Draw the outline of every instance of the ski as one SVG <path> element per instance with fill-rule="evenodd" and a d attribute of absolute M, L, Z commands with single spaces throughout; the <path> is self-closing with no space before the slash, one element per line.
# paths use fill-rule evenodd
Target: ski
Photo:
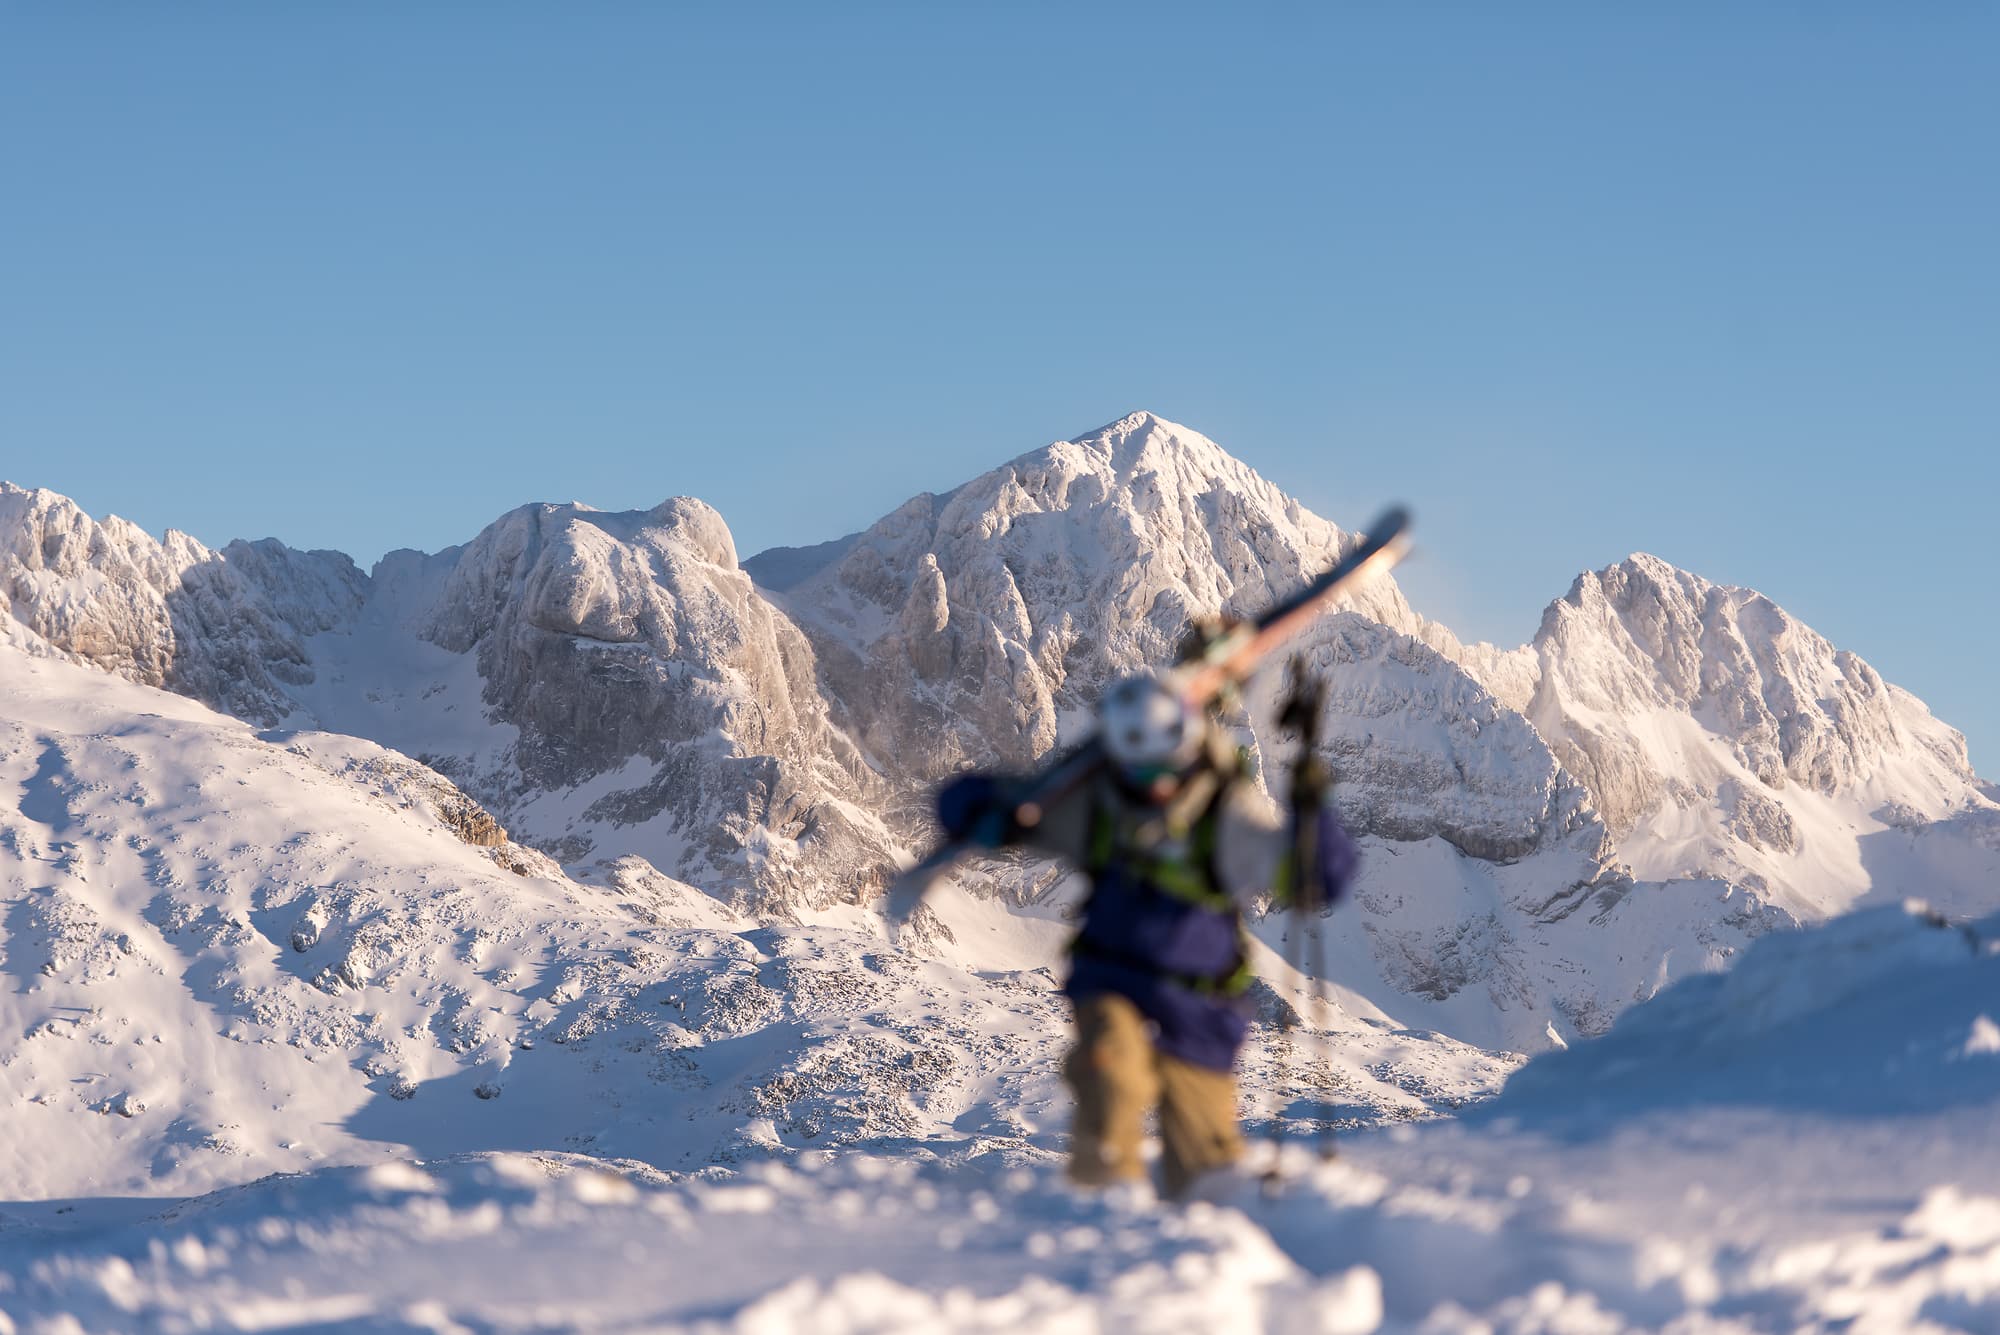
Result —
<path fill-rule="evenodd" d="M 1295 593 L 1256 617 L 1226 627 L 1217 635 L 1199 643 L 1174 666 L 1187 701 L 1204 708 L 1226 690 L 1246 680 L 1265 659 L 1302 631 L 1335 595 L 1359 581 L 1393 567 L 1407 549 L 1410 514 L 1403 507 L 1393 507 L 1379 516 L 1353 551 Z M 1012 814 L 1017 825 L 1034 826 L 1044 811 L 1073 793 L 1100 771 L 1106 758 L 1094 734 L 1029 778 Z M 898 876 L 888 889 L 887 913 L 893 922 L 906 921 L 917 909 L 940 873 L 973 847 L 966 841 L 948 840 Z"/>

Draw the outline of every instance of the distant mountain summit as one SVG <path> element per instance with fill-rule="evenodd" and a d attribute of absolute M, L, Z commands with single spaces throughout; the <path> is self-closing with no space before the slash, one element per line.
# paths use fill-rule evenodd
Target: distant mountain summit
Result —
<path fill-rule="evenodd" d="M 1917 697 L 1886 682 L 1860 656 L 1837 648 L 1756 591 L 1712 583 L 1649 555 L 1637 554 L 1603 570 L 1580 575 L 1566 596 L 1551 604 L 1531 645 L 1532 665 L 1511 684 L 1530 688 L 1519 705 L 1568 770 L 1586 784 L 1627 860 L 1645 876 L 1708 875 L 1739 882 L 1811 917 L 1836 910 L 1876 885 L 1886 851 L 1862 846 L 1869 836 L 1937 821 L 1989 804 L 1984 787 L 1971 769 L 1962 735 L 1935 719 Z"/>
<path fill-rule="evenodd" d="M 1026 766 L 1081 735 L 1108 679 L 1170 658 L 1193 617 L 1257 611 L 1328 566 L 1354 541 L 1200 433 L 1143 411 L 1017 457 L 945 493 L 916 495 L 861 533 L 739 560 L 723 516 L 688 497 L 625 513 L 546 503 L 511 510 L 463 546 L 439 554 L 393 553 L 365 577 L 344 557 L 264 542 L 211 550 L 176 532 L 158 542 L 121 520 L 94 521 L 61 496 L 0 486 L 0 580 L 14 644 L 180 692 L 263 725 L 309 725 L 371 739 L 431 765 L 493 811 L 513 834 L 581 872 L 637 857 L 746 911 L 781 919 L 872 900 L 897 855 L 929 840 L 928 790 L 967 764 Z M 1344 815 L 1371 848 L 1354 913 L 1339 916 L 1344 973 L 1361 993 L 1424 1007 L 1435 1026 L 1488 1045 L 1537 1046 L 1552 1026 L 1591 1033 L 1672 976 L 1714 966 L 1770 928 L 1913 892 L 1990 907 L 2000 865 L 2000 807 L 1968 766 L 1963 740 L 1916 700 L 1764 599 L 1638 555 L 1578 579 L 1523 647 L 1468 646 L 1412 610 L 1391 578 L 1367 584 L 1302 638 L 1297 651 L 1331 683 L 1324 738 Z M 1277 673 L 1264 674 L 1232 717 L 1266 788 L 1281 796 L 1292 756 L 1273 726 Z M 1061 892 L 1053 875 L 970 875 L 966 884 L 1026 901 Z"/>
<path fill-rule="evenodd" d="M 11 615 L 42 647 L 146 685 L 162 686 L 256 722 L 273 723 L 290 709 L 288 690 L 312 679 L 305 639 L 353 619 L 369 583 L 346 555 L 297 551 L 274 540 L 234 542 L 218 552 L 175 530 L 159 541 L 115 515 L 98 523 L 64 496 L 0 481 L 0 592 Z"/>
<path fill-rule="evenodd" d="M 1254 613 L 1335 561 L 1349 539 L 1201 434 L 1141 411 L 1084 436 L 1023 455 L 942 495 L 917 495 L 864 532 L 817 549 L 824 562 L 810 571 L 800 549 L 745 563 L 750 572 L 775 571 L 781 583 L 768 588 L 814 640 L 824 680 L 841 716 L 880 767 L 897 778 L 928 781 L 978 759 L 1025 765 L 1083 728 L 1108 677 L 1171 659 L 1192 617 L 1214 612 Z M 1356 593 L 1359 607 L 1400 628 L 1417 622 L 1391 581 L 1383 580 Z"/>

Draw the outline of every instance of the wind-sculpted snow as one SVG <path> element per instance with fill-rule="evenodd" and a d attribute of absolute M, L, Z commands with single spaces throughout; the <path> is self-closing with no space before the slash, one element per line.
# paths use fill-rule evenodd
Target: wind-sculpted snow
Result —
<path fill-rule="evenodd" d="M 274 541 L 232 543 L 219 554 L 179 532 L 169 531 L 163 543 L 116 516 L 98 524 L 65 497 L 0 482 L 0 591 L 12 616 L 55 651 L 142 684 L 164 686 L 264 724 L 275 722 L 289 710 L 285 691 L 314 677 L 304 639 L 351 619 L 361 605 L 367 581 L 349 559 L 334 552 L 295 552 Z"/>
<path fill-rule="evenodd" d="M 2000 1062 L 1966 1062 L 1967 1055 L 1980 1055 L 1980 1006 L 2000 997 L 2000 914 L 1972 923 L 1952 923 L 1918 902 L 1859 910 L 1809 931 L 1771 934 L 1753 943 L 1729 971 L 1688 976 L 1628 1013 L 1598 1042 L 1535 1060 L 1509 1086 L 1507 1103 L 1517 1109 L 1545 1103 L 1539 1115 L 1603 1126 L 1633 1107 L 1652 1109 L 1685 1101 L 1768 1099 L 1840 1107 L 1818 1089 L 1828 1065 L 1862 1067 L 1872 1059 L 1896 1067 L 1903 1077 L 1882 1087 L 1861 1081 L 1839 1095 L 1867 1107 L 1909 1113 L 1955 1101 L 2000 1102 Z M 1573 1106 L 1578 1089 L 1588 1089 L 1595 1109 Z M 1700 1081 L 1689 1083 L 1685 1065 L 1702 1065 Z"/>
<path fill-rule="evenodd" d="M 0 1218 L 0 1301 L 24 1330 L 297 1327 L 813 1332 L 1098 1330 L 1536 1335 L 1989 1332 L 2000 1286 L 2000 1153 L 1990 1132 L 2000 1105 L 2000 1026 L 1993 1021 L 1998 918 L 1969 933 L 1893 909 L 1760 943 L 1731 978 L 1690 980 L 1638 1008 L 1608 1037 L 1535 1060 L 1466 1117 L 1344 1135 L 1338 1160 L 1317 1162 L 1299 1140 L 1257 1158 L 1274 1190 L 1248 1174 L 1184 1208 L 1164 1208 L 1145 1191 L 1075 1193 L 1036 1155 L 926 1142 L 756 1158 L 690 1176 L 608 1153 L 487 1148 L 293 1172 L 180 1202 L 14 1202 Z"/>

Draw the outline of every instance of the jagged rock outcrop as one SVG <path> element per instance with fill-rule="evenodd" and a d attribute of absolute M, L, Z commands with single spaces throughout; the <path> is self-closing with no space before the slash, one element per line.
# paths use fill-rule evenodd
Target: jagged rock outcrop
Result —
<path fill-rule="evenodd" d="M 11 616 L 56 652 L 145 685 L 165 687 L 260 723 L 274 723 L 290 711 L 286 688 L 312 681 L 313 669 L 305 639 L 352 619 L 365 597 L 367 580 L 346 555 L 292 550 L 275 541 L 235 542 L 218 552 L 175 530 L 159 541 L 114 515 L 99 523 L 62 495 L 0 483 L 0 592 Z"/>
<path fill-rule="evenodd" d="M 1335 794 L 1350 830 L 1403 842 L 1439 837 L 1470 857 L 1499 862 L 1525 858 L 1547 844 L 1589 830 L 1593 854 L 1608 859 L 1611 845 L 1582 785 L 1564 769 L 1536 729 L 1453 662 L 1427 644 L 1357 613 L 1339 611 L 1315 627 L 1299 651 L 1307 668 L 1325 679 L 1329 687 L 1321 747 L 1339 780 Z M 1248 711 L 1263 753 L 1288 767 L 1293 746 L 1274 727 L 1285 674 L 1269 671 L 1254 682 Z"/>
<path fill-rule="evenodd" d="M 767 912 L 813 906 L 876 889 L 893 847 L 863 805 L 874 777 L 826 717 L 808 643 L 737 566 L 733 540 L 720 515 L 700 501 L 676 497 L 647 512 L 606 513 L 575 505 L 527 505 L 504 516 L 459 553 L 424 631 L 442 649 L 475 655 L 493 720 L 519 729 L 513 752 L 520 787 L 503 799 L 545 843 L 575 858 L 641 852 L 674 874 L 720 888 Z M 592 789 L 558 828 L 538 816 L 539 794 L 576 792 Z"/>

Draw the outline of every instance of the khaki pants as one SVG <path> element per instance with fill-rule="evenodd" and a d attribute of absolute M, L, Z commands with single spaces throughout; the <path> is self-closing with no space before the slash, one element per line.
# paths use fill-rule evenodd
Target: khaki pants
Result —
<path fill-rule="evenodd" d="M 1085 999 L 1076 1006 L 1077 1042 L 1064 1064 L 1064 1075 L 1076 1098 L 1069 1175 L 1074 1182 L 1094 1186 L 1139 1179 L 1145 1174 L 1140 1152 L 1146 1115 L 1157 1106 L 1162 1144 L 1163 1187 L 1168 1196 L 1178 1196 L 1203 1172 L 1237 1162 L 1245 1148 L 1236 1124 L 1236 1087 L 1233 1075 L 1193 1065 L 1155 1051 L 1149 1025 L 1135 1005 L 1122 996 L 1104 994 Z"/>

